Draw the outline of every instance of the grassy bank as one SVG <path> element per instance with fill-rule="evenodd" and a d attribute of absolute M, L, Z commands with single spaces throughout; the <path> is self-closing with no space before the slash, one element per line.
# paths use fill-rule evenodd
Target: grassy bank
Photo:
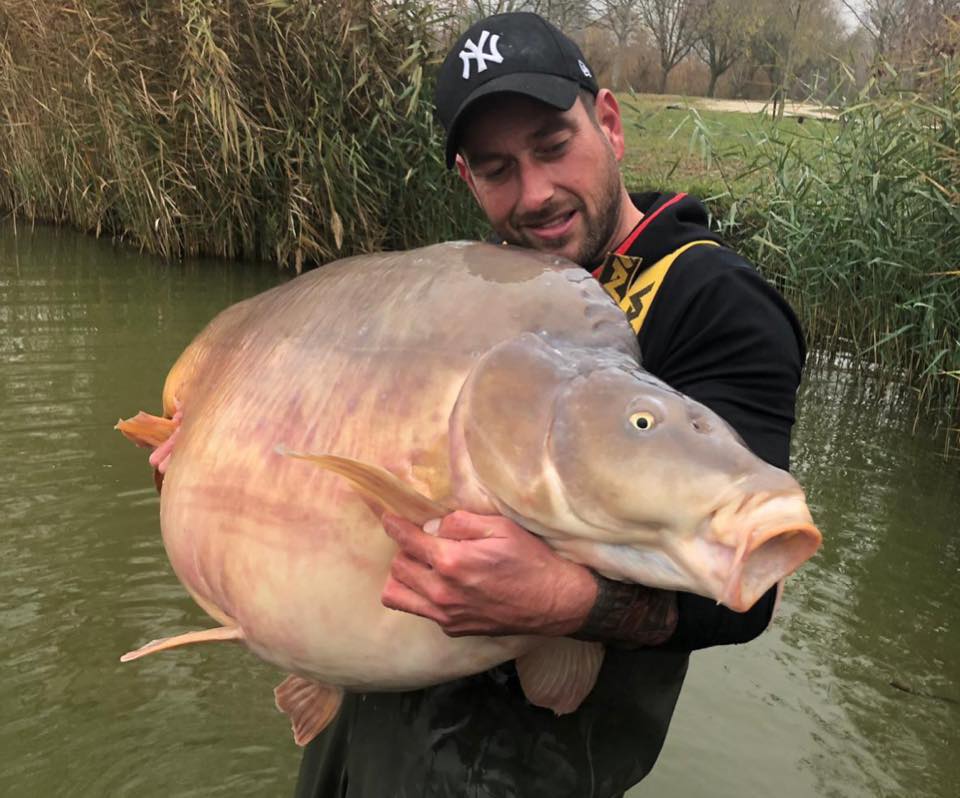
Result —
<path fill-rule="evenodd" d="M 895 91 L 889 86 L 872 85 L 834 121 L 784 119 L 778 123 L 754 115 L 670 109 L 677 102 L 648 98 L 627 99 L 631 157 L 624 170 L 633 186 L 662 185 L 706 197 L 718 227 L 780 287 L 798 311 L 812 346 L 827 353 L 847 352 L 857 361 L 913 388 L 924 406 L 940 410 L 949 421 L 960 414 L 960 72 L 956 61 L 945 60 L 926 76 L 922 93 Z"/>
<path fill-rule="evenodd" d="M 747 166 L 752 157 L 751 148 L 757 139 L 774 135 L 784 141 L 793 141 L 800 147 L 810 140 L 812 132 L 836 124 L 808 118 L 799 119 L 789 117 L 776 121 L 760 114 L 701 108 L 700 98 L 688 98 L 672 95 L 622 95 L 618 96 L 623 113 L 627 152 L 623 167 L 627 183 L 632 189 L 659 188 L 687 191 L 703 198 L 720 197 L 729 194 L 729 184 L 734 183 L 746 192 Z"/>
<path fill-rule="evenodd" d="M 435 142 L 429 75 L 432 51 L 426 13 L 419 3 L 375 0 L 247 0 L 167 0 L 135 5 L 94 0 L 6 0 L 0 7 L 0 206 L 26 217 L 71 224 L 81 229 L 120 237 L 148 250 L 171 256 L 203 254 L 264 259 L 297 266 L 365 250 L 409 247 L 425 241 L 454 237 L 475 222 L 472 208 L 443 169 Z"/>

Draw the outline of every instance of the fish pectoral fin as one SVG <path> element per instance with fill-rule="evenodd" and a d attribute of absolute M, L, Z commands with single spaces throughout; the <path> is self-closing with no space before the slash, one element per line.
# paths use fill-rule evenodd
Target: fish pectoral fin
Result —
<path fill-rule="evenodd" d="M 274 689 L 275 702 L 278 709 L 290 718 L 295 742 L 298 746 L 304 746 L 317 736 L 332 720 L 338 712 L 343 700 L 343 690 L 295 675 L 290 675 Z"/>
<path fill-rule="evenodd" d="M 360 494 L 374 505 L 421 526 L 430 520 L 447 515 L 452 509 L 432 500 L 418 492 L 386 469 L 349 458 L 332 455 L 322 455 L 296 452 L 279 445 L 274 449 L 278 454 L 312 462 L 347 479 Z"/>
<path fill-rule="evenodd" d="M 173 433 L 179 425 L 179 420 L 152 415 L 143 411 L 139 411 L 136 416 L 118 421 L 114 428 L 119 431 L 129 440 L 141 447 L 157 447 L 164 443 Z"/>
<path fill-rule="evenodd" d="M 120 662 L 127 662 L 165 650 L 196 643 L 230 641 L 240 641 L 244 639 L 242 630 L 238 627 L 229 627 L 225 626 L 210 629 L 194 631 L 171 637 L 154 640 L 135 650 L 125 654 L 120 658 Z"/>
<path fill-rule="evenodd" d="M 557 715 L 567 714 L 576 710 L 595 685 L 606 649 L 601 643 L 575 640 L 571 638 L 555 638 L 516 659 L 516 668 L 525 696 L 534 705 L 550 709 Z"/>

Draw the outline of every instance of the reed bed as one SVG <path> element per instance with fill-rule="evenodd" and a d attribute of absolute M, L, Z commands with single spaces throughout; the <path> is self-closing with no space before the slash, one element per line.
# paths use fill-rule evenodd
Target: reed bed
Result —
<path fill-rule="evenodd" d="M 377 0 L 0 0 L 0 206 L 31 219 L 49 220 L 128 240 L 148 251 L 175 257 L 200 254 L 270 260 L 297 268 L 361 251 L 411 247 L 423 242 L 467 236 L 479 225 L 470 200 L 444 169 L 431 106 L 430 65 L 436 60 L 427 9 L 417 2 Z"/>
<path fill-rule="evenodd" d="M 438 62 L 437 25 L 427 4 L 406 0 L 0 0 L 0 207 L 30 219 L 47 220 L 122 239 L 169 257 L 207 255 L 268 260 L 298 269 L 361 251 L 407 248 L 432 241 L 479 235 L 484 230 L 472 201 L 441 163 L 440 135 L 433 117 L 431 77 Z M 797 308 L 814 349 L 841 352 L 914 388 L 923 402 L 955 420 L 960 416 L 960 68 L 955 56 L 945 57 L 920 76 L 919 90 L 903 92 L 895 74 L 872 84 L 832 122 L 794 127 L 761 124 L 735 151 L 717 152 L 704 125 L 699 132 L 711 182 L 724 186 L 709 203 L 727 233 L 779 285 Z"/>
<path fill-rule="evenodd" d="M 713 208 L 739 247 L 779 285 L 797 310 L 812 347 L 829 356 L 842 353 L 873 372 L 910 387 L 925 409 L 939 411 L 948 424 L 960 418 L 960 60 L 946 57 L 922 74 L 920 89 L 908 92 L 898 89 L 895 73 L 869 86 L 843 109 L 838 122 L 804 126 L 804 134 L 769 125 L 735 150 L 717 154 L 727 190 L 714 199 Z M 739 168 L 722 170 L 723 159 Z"/>

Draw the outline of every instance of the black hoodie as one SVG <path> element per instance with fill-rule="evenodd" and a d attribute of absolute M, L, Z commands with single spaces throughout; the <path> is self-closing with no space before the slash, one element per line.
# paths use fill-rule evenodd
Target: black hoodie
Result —
<path fill-rule="evenodd" d="M 749 640 L 765 628 L 773 607 L 772 591 L 748 612 L 740 615 L 701 597 L 679 593 L 680 625 L 665 646 L 634 650 L 609 647 L 596 685 L 576 713 L 559 717 L 526 702 L 512 662 L 473 676 L 421 690 L 402 693 L 348 694 L 337 718 L 304 752 L 296 798 L 533 798 L 537 796 L 612 798 L 641 780 L 651 769 L 661 749 L 687 667 L 689 650 Z M 638 337 L 647 370 L 721 414 L 760 457 L 786 468 L 803 352 L 799 327 L 788 306 L 748 263 L 727 248 L 704 245 L 691 247 L 673 263 L 651 305 Z M 650 264 L 691 241 L 718 240 L 708 229 L 706 212 L 700 203 L 684 195 L 646 194 L 632 198 L 645 215 L 626 253 Z"/>

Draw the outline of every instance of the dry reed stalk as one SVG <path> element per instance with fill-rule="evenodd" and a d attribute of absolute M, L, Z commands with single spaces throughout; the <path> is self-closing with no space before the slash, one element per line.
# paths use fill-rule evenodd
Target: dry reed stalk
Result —
<path fill-rule="evenodd" d="M 116 237 L 170 257 L 203 254 L 271 260 L 298 268 L 355 252 L 400 247 L 476 233 L 479 224 L 470 203 L 443 168 L 425 77 L 435 62 L 428 11 L 414 2 L 303 0 L 165 0 L 147 4 L 101 0 L 1 0 L 0 11 L 0 204 L 29 218 L 49 220 Z"/>

